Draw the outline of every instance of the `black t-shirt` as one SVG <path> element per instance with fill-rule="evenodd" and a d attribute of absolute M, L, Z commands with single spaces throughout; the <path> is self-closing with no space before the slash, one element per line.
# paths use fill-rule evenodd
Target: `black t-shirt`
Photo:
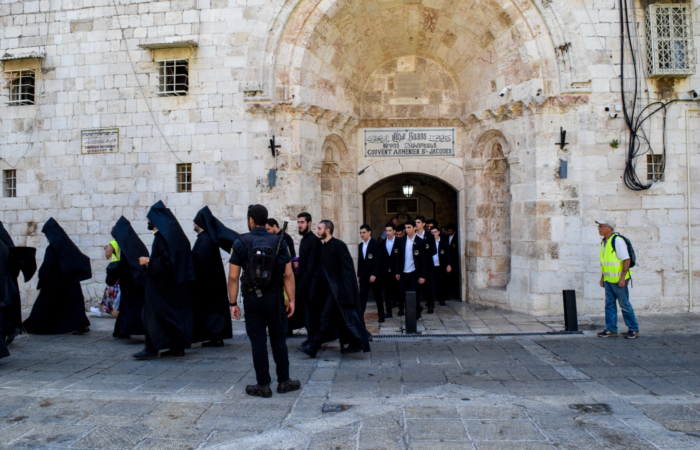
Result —
<path fill-rule="evenodd" d="M 248 252 L 246 244 L 243 240 L 245 236 L 244 234 L 242 237 L 234 242 L 233 249 L 229 262 L 234 265 L 245 268 L 248 263 Z M 265 242 L 265 245 L 272 248 L 276 248 L 279 236 L 267 232 L 264 227 L 256 227 L 251 230 L 250 234 L 255 236 L 256 242 Z M 283 267 L 291 261 L 287 245 L 284 239 L 283 239 L 278 258 L 278 263 Z"/>

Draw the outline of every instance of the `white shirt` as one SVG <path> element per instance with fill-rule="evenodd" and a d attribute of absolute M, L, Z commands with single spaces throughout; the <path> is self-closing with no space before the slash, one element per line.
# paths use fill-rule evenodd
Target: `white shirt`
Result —
<path fill-rule="evenodd" d="M 449 235 L 448 242 L 450 245 L 454 237 L 454 235 L 451 235 L 450 237 Z"/>
<path fill-rule="evenodd" d="M 435 252 L 437 253 L 432 256 L 434 264 L 436 267 L 440 265 L 439 259 L 438 252 Z M 438 238 L 436 241 L 436 248 L 439 248 L 439 243 L 440 239 Z"/>
<path fill-rule="evenodd" d="M 367 253 L 368 244 L 369 240 L 367 241 L 363 241 L 362 248 L 362 250 L 363 258 L 367 259 L 366 258 L 366 251 Z"/>
<path fill-rule="evenodd" d="M 405 259 L 404 268 L 404 273 L 410 273 L 415 271 L 415 265 L 413 255 L 413 243 L 415 239 L 416 235 L 415 234 L 413 240 L 407 236 L 406 237 Z"/>
<path fill-rule="evenodd" d="M 618 237 L 615 241 L 615 252 L 618 258 L 623 261 L 630 258 L 628 251 L 627 246 L 623 238 Z M 604 243 L 607 244 L 607 239 Z M 612 239 L 613 235 L 609 238 Z"/>
<path fill-rule="evenodd" d="M 394 238 L 390 240 L 387 237 L 387 240 L 385 242 L 386 247 L 389 258 L 391 255 L 391 253 L 393 249 L 394 243 L 396 238 L 394 236 Z M 389 272 L 391 272 L 391 268 L 389 266 Z"/>

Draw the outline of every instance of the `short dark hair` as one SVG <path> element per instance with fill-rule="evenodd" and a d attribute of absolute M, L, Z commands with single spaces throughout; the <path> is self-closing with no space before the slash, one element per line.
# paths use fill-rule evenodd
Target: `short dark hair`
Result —
<path fill-rule="evenodd" d="M 445 230 L 453 230 L 454 232 L 455 228 L 455 225 L 452 223 L 448 223 L 445 228 L 447 229 Z"/>
<path fill-rule="evenodd" d="M 412 220 L 416 221 L 419 220 L 425 223 L 426 221 L 425 217 L 421 215 L 418 215 Z M 414 222 L 413 226 L 415 227 L 415 222 Z"/>
<path fill-rule="evenodd" d="M 431 219 L 426 222 L 429 223 L 434 227 L 437 228 L 439 227 L 439 224 L 437 220 L 435 219 Z"/>
<path fill-rule="evenodd" d="M 416 226 L 416 221 L 411 219 L 412 220 L 407 220 L 403 226 L 410 225 L 415 228 Z"/>
<path fill-rule="evenodd" d="M 362 224 L 360 227 L 360 230 L 364 229 L 369 232 L 371 232 L 371 228 L 370 225 L 366 224 Z"/>
<path fill-rule="evenodd" d="M 400 232 L 401 232 L 405 231 L 405 227 L 404 224 L 400 224 L 395 227 L 395 231 Z"/>
<path fill-rule="evenodd" d="M 334 229 L 334 225 L 332 221 L 330 220 L 321 220 L 323 221 L 319 222 L 319 225 L 324 225 L 324 227 L 328 230 L 331 235 L 333 235 Z"/>
<path fill-rule="evenodd" d="M 385 225 L 385 228 L 393 228 L 391 229 L 396 230 L 397 226 L 396 226 L 391 222 L 390 222 Z"/>
<path fill-rule="evenodd" d="M 265 222 L 271 227 L 275 227 L 275 226 L 279 228 L 279 224 L 275 219 L 271 218 L 270 218 Z"/>
<path fill-rule="evenodd" d="M 297 218 L 304 218 L 306 222 L 312 222 L 312 216 L 307 212 L 303 212 L 299 214 L 298 214 Z"/>
<path fill-rule="evenodd" d="M 254 225 L 263 227 L 266 225 L 268 217 L 268 210 L 264 206 L 259 204 L 250 205 L 248 209 L 247 216 L 248 218 L 252 218 Z"/>

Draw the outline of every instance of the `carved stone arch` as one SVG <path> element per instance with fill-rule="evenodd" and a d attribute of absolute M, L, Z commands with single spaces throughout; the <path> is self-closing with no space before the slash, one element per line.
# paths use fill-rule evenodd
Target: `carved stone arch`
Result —
<path fill-rule="evenodd" d="M 355 224 L 353 211 L 356 207 L 352 200 L 352 193 L 357 184 L 356 177 L 352 170 L 353 166 L 347 147 L 341 137 L 335 134 L 331 134 L 325 139 L 321 148 L 322 166 L 320 175 L 322 200 L 321 209 L 322 218 L 332 220 L 336 227 L 335 237 L 344 240 L 350 237 L 349 232 Z"/>

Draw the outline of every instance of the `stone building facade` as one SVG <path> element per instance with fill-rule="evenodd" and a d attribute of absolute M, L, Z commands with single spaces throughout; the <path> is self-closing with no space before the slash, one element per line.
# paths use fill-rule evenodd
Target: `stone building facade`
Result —
<path fill-rule="evenodd" d="M 0 204 L 0 218 L 20 245 L 38 246 L 40 259 L 47 243 L 40 231 L 47 218 L 55 217 L 93 262 L 94 278 L 83 285 L 90 299 L 101 296 L 105 263 L 101 251 L 116 220 L 123 214 L 150 245 L 144 217 L 151 204 L 162 198 L 189 231 L 196 211 L 205 205 L 233 229 L 244 230 L 247 204 L 264 203 L 276 219 L 293 220 L 301 210 L 336 222 L 339 237 L 349 244 L 358 243 L 358 228 L 373 212 L 366 202 L 393 191 L 386 186 L 415 176 L 417 196 L 440 191 L 455 204 L 449 212 L 441 200 L 434 214 L 456 217 L 461 248 L 462 300 L 538 315 L 562 314 L 562 289 L 576 289 L 580 313 L 601 312 L 603 293 L 599 286 L 598 236 L 594 221 L 599 216 L 615 219 L 621 232 L 634 242 L 639 261 L 631 297 L 638 312 L 687 312 L 700 288 L 700 273 L 692 272 L 700 258 L 700 171 L 698 102 L 678 102 L 668 106 L 665 124 L 660 113 L 648 120 L 643 131 L 659 154 L 665 125 L 666 154 L 664 179 L 645 191 L 631 191 L 623 183 L 629 135 L 619 107 L 621 86 L 630 86 L 630 67 L 621 65 L 620 1 L 611 0 L 27 0 L 7 0 L 0 5 L 0 47 L 6 80 L 0 95 L 0 155 L 5 177 L 16 177 L 16 192 L 6 186 Z M 454 154 L 435 156 L 366 156 L 366 130 L 426 131 L 439 128 L 453 131 Z M 680 78 L 649 78 L 640 63 L 639 102 L 691 97 L 700 80 L 694 72 Z M 629 3 L 634 49 L 641 62 L 648 60 L 645 14 L 652 2 Z M 13 104 L 13 81 L 23 69 L 35 74 L 34 104 Z M 118 130 L 118 148 L 90 154 L 90 130 Z M 688 7 L 690 55 L 699 44 L 697 0 Z M 178 192 L 178 164 L 191 164 L 191 192 Z M 36 295 L 36 280 L 23 286 L 23 300 L 30 306 Z M 646 181 L 647 159 L 641 157 L 636 171 Z M 275 157 L 269 147 L 272 135 L 279 146 Z M 562 161 L 567 163 L 568 177 L 560 177 Z M 559 146 L 562 130 L 569 145 Z"/>

